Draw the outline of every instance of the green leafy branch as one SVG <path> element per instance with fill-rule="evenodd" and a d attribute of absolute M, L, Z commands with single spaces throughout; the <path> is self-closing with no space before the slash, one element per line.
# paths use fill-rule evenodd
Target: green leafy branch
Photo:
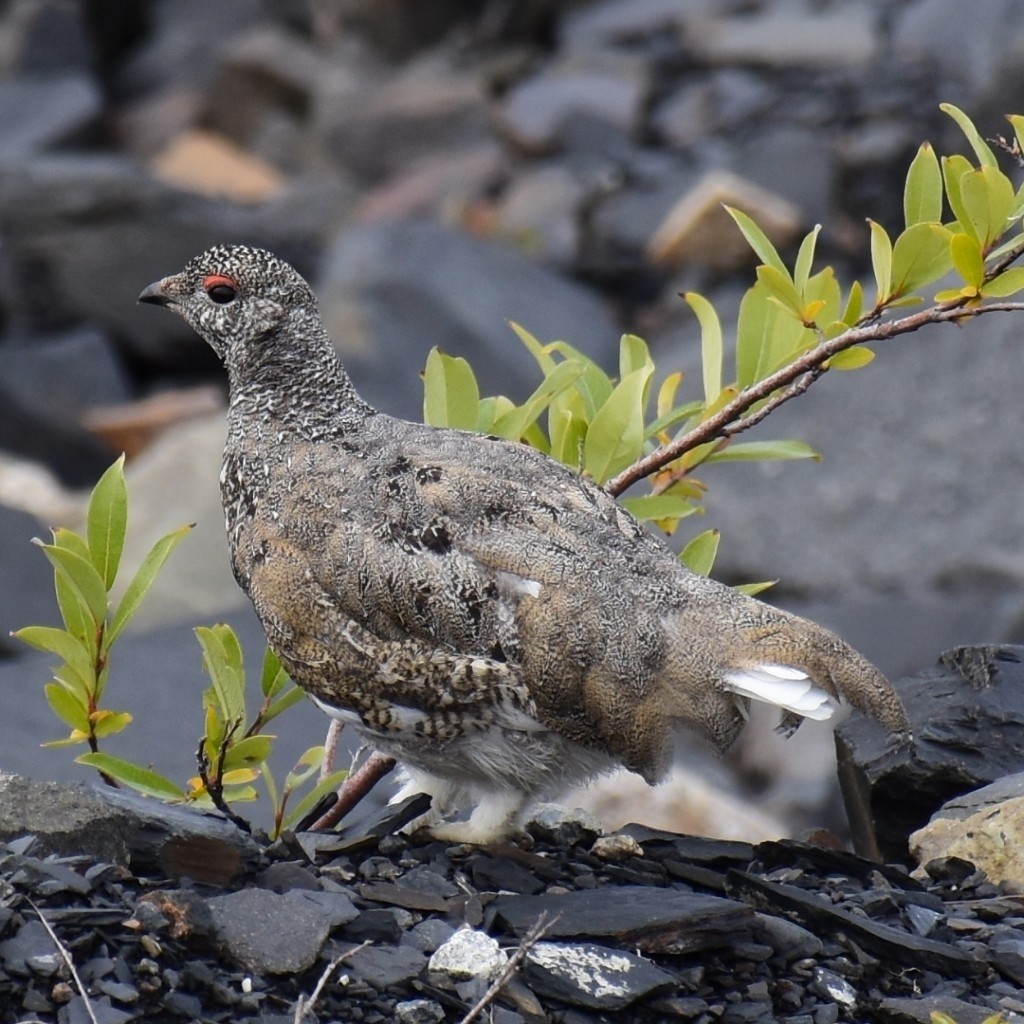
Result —
<path fill-rule="evenodd" d="M 54 529 L 52 545 L 36 541 L 54 567 L 55 592 L 64 628 L 29 626 L 11 634 L 31 646 L 60 658 L 45 693 L 52 712 L 71 730 L 66 737 L 43 744 L 52 747 L 86 744 L 90 749 L 75 760 L 98 771 L 109 785 L 125 785 L 145 794 L 170 801 L 186 801 L 217 808 L 242 824 L 227 803 L 257 798 L 252 783 L 261 776 L 274 806 L 274 835 L 301 818 L 344 778 L 345 772 L 328 773 L 288 812 L 289 801 L 322 768 L 324 747 L 310 747 L 278 787 L 268 763 L 275 737 L 266 733 L 265 726 L 303 698 L 303 691 L 292 683 L 269 648 L 264 655 L 260 679 L 261 703 L 252 719 L 247 718 L 245 662 L 237 635 L 227 624 L 196 628 L 204 666 L 212 684 L 203 692 L 204 732 L 197 754 L 199 770 L 186 789 L 147 766 L 136 764 L 99 749 L 102 741 L 122 731 L 131 721 L 131 714 L 102 706 L 112 653 L 119 637 L 141 604 L 167 558 L 192 527 L 185 526 L 162 537 L 154 544 L 113 609 L 111 596 L 118 575 L 128 523 L 128 497 L 121 457 L 105 472 L 93 490 L 88 504 L 85 537 L 65 528 Z"/>
<path fill-rule="evenodd" d="M 650 480 L 650 493 L 622 498 L 629 511 L 671 533 L 682 519 L 701 511 L 705 485 L 692 474 L 699 468 L 726 461 L 817 458 L 814 450 L 800 440 L 736 441 L 736 436 L 758 424 L 830 370 L 857 370 L 875 358 L 870 345 L 938 323 L 958 323 L 985 313 L 1023 310 L 1024 304 L 1005 300 L 1024 288 L 1024 268 L 1010 268 L 1024 252 L 1024 186 L 1016 189 L 968 117 L 952 104 L 941 107 L 962 128 L 975 160 L 959 154 L 940 159 L 926 142 L 909 166 L 904 191 L 904 229 L 893 239 L 879 223 L 868 221 L 875 296 L 868 306 L 859 280 L 843 288 L 831 266 L 814 269 L 819 226 L 804 236 L 791 269 L 761 229 L 742 210 L 728 210 L 759 260 L 755 281 L 742 298 L 731 347 L 712 302 L 693 292 L 683 296 L 697 318 L 701 334 L 701 395 L 676 403 L 682 373 L 666 376 L 650 411 L 653 364 L 643 340 L 629 334 L 621 339 L 617 380 L 563 341 L 543 345 L 516 324 L 512 327 L 537 361 L 545 380 L 519 408 L 504 396 L 481 398 L 469 364 L 433 350 L 425 374 L 425 417 L 428 423 L 482 430 L 528 443 L 592 477 L 617 497 L 642 479 Z M 709 571 L 718 543 L 717 532 L 707 530 L 684 547 L 683 558 L 696 571 Z M 927 310 L 891 317 L 892 311 L 924 302 L 922 290 L 952 273 L 957 286 L 940 290 Z M 1024 117 L 1012 115 L 1016 154 L 1024 148 Z M 727 346 L 733 351 L 733 380 L 725 382 Z M 539 425 L 546 412 L 547 432 Z"/>

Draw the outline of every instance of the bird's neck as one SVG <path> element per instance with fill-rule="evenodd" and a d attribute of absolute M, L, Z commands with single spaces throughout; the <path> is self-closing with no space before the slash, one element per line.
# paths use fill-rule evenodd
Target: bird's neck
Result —
<path fill-rule="evenodd" d="M 239 428 L 254 420 L 272 422 L 278 429 L 312 440 L 345 433 L 355 429 L 374 411 L 358 394 L 326 333 L 320 331 L 297 342 L 292 338 L 285 342 L 271 336 L 248 348 L 244 365 L 228 360 L 229 394 L 229 422 L 232 428 Z"/>

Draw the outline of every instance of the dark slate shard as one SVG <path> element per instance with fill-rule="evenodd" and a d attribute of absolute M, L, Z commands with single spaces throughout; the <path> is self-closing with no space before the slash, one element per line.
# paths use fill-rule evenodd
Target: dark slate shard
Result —
<path fill-rule="evenodd" d="M 443 897 L 447 897 L 459 895 L 461 891 L 455 884 L 439 873 L 424 865 L 421 865 L 411 869 L 403 874 L 401 880 L 402 885 L 424 893 L 428 893 Z"/>
<path fill-rule="evenodd" d="M 85 1001 L 80 995 L 75 995 L 66 1006 L 66 1015 L 60 1018 L 68 1024 L 125 1024 L 129 1021 L 138 1019 L 138 1013 L 117 1008 L 112 1005 L 109 997 L 105 995 L 98 997 L 91 996 L 87 1005 Z M 201 1013 L 201 1004 L 195 1000 L 198 1005 Z"/>
<path fill-rule="evenodd" d="M 360 912 L 346 893 L 323 891 L 316 892 L 303 890 L 295 893 L 296 897 L 310 902 L 322 910 L 326 916 L 329 928 L 333 929 L 344 925 L 358 917 Z"/>
<path fill-rule="evenodd" d="M 682 835 L 649 827 L 639 823 L 630 823 L 618 831 L 632 837 L 645 848 L 650 845 L 656 848 L 672 848 L 681 859 L 702 864 L 723 864 L 748 865 L 754 856 L 754 846 L 748 842 L 715 839 L 709 837 Z"/>
<path fill-rule="evenodd" d="M 247 889 L 208 900 L 217 936 L 231 957 L 248 969 L 258 973 L 295 973 L 305 970 L 314 964 L 331 928 L 331 911 L 296 893 L 276 894 L 265 890 Z"/>
<path fill-rule="evenodd" d="M 929 935 L 938 923 L 944 919 L 945 915 L 937 911 L 915 904 L 908 904 L 905 909 L 905 915 L 915 933 L 923 937 Z"/>
<path fill-rule="evenodd" d="M 783 917 L 759 913 L 755 915 L 756 925 L 755 935 L 774 948 L 775 952 L 785 962 L 818 956 L 822 951 L 824 944 L 819 937 L 800 925 Z"/>
<path fill-rule="evenodd" d="M 960 1024 L 983 1024 L 993 1017 L 993 1008 L 973 1004 L 952 996 L 944 995 L 937 996 L 926 995 L 911 997 L 892 997 L 882 998 L 875 1007 L 873 1017 L 881 1024 L 932 1024 L 932 1013 L 943 1013 Z"/>
<path fill-rule="evenodd" d="M 675 982 L 672 975 L 643 958 L 627 952 L 589 943 L 560 943 L 540 941 L 527 952 L 524 962 L 526 979 L 534 991 L 569 1004 L 604 1010 L 619 1010 L 643 998 L 671 989 Z"/>
<path fill-rule="evenodd" d="M 411 910 L 444 913 L 448 911 L 448 902 L 445 898 L 435 894 L 418 890 L 407 885 L 387 882 L 364 883 L 358 887 L 359 895 L 365 899 Z"/>
<path fill-rule="evenodd" d="M 25 975 L 31 972 L 39 974 L 52 975 L 58 968 L 61 961 L 60 955 L 44 925 L 39 920 L 31 919 L 25 922 L 12 937 L 0 942 L 0 958 L 6 970 L 16 975 Z"/>
<path fill-rule="evenodd" d="M 396 804 L 389 804 L 373 813 L 369 818 L 336 833 L 302 833 L 296 838 L 311 861 L 317 857 L 332 854 L 355 853 L 374 848 L 384 836 L 390 836 L 430 809 L 430 798 L 428 794 L 418 793 Z"/>
<path fill-rule="evenodd" d="M 414 926 L 406 935 L 403 940 L 408 944 L 421 951 L 428 954 L 433 952 L 451 938 L 455 931 L 454 927 L 448 922 L 435 917 L 425 919 Z"/>
<path fill-rule="evenodd" d="M 600 889 L 531 896 L 500 896 L 488 906 L 488 921 L 523 937 L 544 914 L 550 924 L 545 934 L 548 939 L 586 937 L 611 939 L 624 948 L 637 948 L 646 953 L 682 954 L 727 944 L 753 928 L 753 913 L 749 907 L 731 900 L 672 889 L 620 886 L 610 892 Z"/>
<path fill-rule="evenodd" d="M 994 940 L 991 949 L 991 960 L 994 966 L 1007 978 L 1017 984 L 1024 985 L 1024 938 L 1012 936 L 1002 936 Z"/>
<path fill-rule="evenodd" d="M 393 908 L 376 908 L 363 911 L 345 927 L 345 937 L 355 941 L 364 941 L 393 944 L 400 941 L 403 930 Z"/>
<path fill-rule="evenodd" d="M 1005 645 L 959 647 L 941 654 L 938 665 L 895 684 L 907 708 L 915 741 L 908 747 L 893 751 L 881 731 L 862 716 L 853 716 L 836 729 L 840 780 L 857 852 L 872 859 L 899 862 L 906 860 L 909 834 L 925 825 L 936 810 L 952 799 L 1008 775 L 1024 771 L 1024 646 Z M 989 742 L 992 735 L 1000 736 L 999 744 Z"/>
<path fill-rule="evenodd" d="M 544 889 L 544 882 L 528 869 L 509 858 L 501 857 L 494 857 L 481 853 L 470 858 L 468 866 L 474 886 L 481 891 L 491 892 L 506 891 L 526 895 L 533 895 Z"/>
<path fill-rule="evenodd" d="M 426 967 L 427 958 L 422 952 L 407 945 L 394 947 L 376 946 L 371 945 L 358 950 L 344 960 L 345 971 L 361 979 L 378 990 L 386 991 L 408 983 L 417 978 Z M 349 944 L 344 944 L 336 952 L 332 951 L 331 956 L 358 948 Z"/>
<path fill-rule="evenodd" d="M 937 970 L 956 975 L 972 975 L 981 973 L 986 967 L 983 962 L 952 945 L 914 935 L 851 913 L 795 886 L 773 882 L 747 872 L 734 871 L 730 873 L 733 892 L 774 909 L 796 914 L 803 924 L 825 934 L 840 937 L 853 942 L 868 952 L 883 959 L 910 967 Z"/>

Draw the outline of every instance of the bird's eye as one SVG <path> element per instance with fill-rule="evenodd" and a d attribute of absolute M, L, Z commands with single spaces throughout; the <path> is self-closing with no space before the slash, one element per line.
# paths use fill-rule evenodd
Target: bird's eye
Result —
<path fill-rule="evenodd" d="M 208 296 L 213 302 L 223 305 L 231 303 L 237 296 L 237 285 L 231 278 L 221 275 L 210 275 L 203 282 L 203 286 Z"/>
<path fill-rule="evenodd" d="M 207 290 L 207 294 L 215 303 L 222 304 L 226 304 L 232 302 L 236 297 L 236 290 L 231 286 L 222 284 L 213 286 Z"/>

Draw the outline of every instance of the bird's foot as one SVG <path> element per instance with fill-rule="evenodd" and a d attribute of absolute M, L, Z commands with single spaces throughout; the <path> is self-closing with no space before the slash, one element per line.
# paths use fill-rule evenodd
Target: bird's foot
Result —
<path fill-rule="evenodd" d="M 429 828 L 430 834 L 437 840 L 448 843 L 464 843 L 482 845 L 506 839 L 516 832 L 519 815 L 525 803 L 525 795 L 517 792 L 492 792 L 485 793 L 467 821 L 442 822 Z"/>

